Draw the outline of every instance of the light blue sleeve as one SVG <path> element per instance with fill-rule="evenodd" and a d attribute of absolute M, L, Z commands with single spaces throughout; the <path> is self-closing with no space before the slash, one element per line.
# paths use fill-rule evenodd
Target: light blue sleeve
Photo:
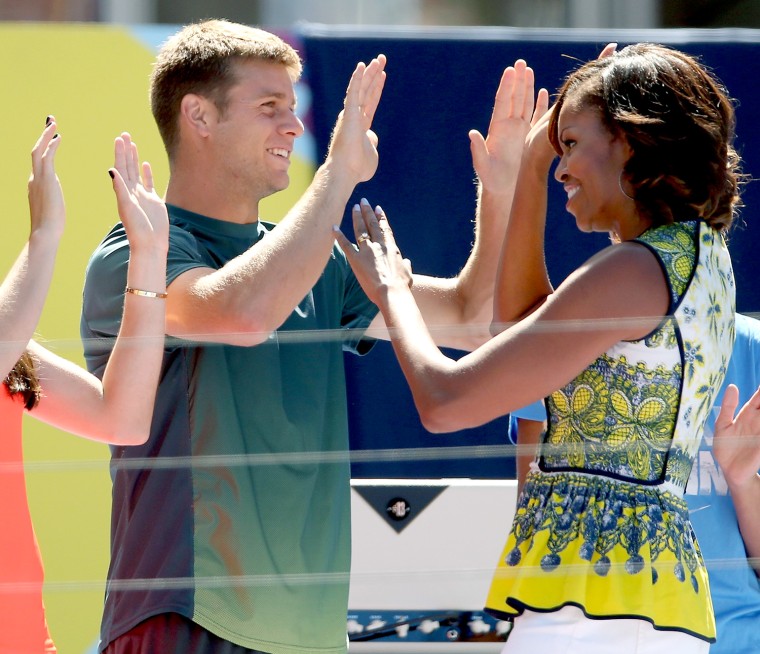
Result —
<path fill-rule="evenodd" d="M 543 422 L 547 419 L 545 406 L 543 400 L 541 400 L 510 413 L 513 417 L 518 418 Z"/>

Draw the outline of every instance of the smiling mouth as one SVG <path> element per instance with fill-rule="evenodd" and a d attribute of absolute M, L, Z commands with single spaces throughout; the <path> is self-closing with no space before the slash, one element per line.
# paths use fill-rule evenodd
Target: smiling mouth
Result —
<path fill-rule="evenodd" d="M 283 148 L 271 148 L 266 151 L 276 156 L 289 160 L 290 151 Z"/>

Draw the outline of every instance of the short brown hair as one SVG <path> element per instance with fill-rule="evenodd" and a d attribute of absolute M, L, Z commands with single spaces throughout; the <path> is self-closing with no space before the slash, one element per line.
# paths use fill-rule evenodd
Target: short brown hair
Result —
<path fill-rule="evenodd" d="M 208 20 L 186 26 L 168 40 L 160 50 L 151 76 L 150 89 L 151 108 L 170 160 L 175 152 L 178 139 L 178 118 L 182 98 L 189 93 L 196 93 L 212 100 L 222 113 L 226 108 L 228 91 L 236 82 L 234 64 L 242 60 L 259 60 L 279 63 L 285 66 L 294 82 L 300 78 L 302 65 L 299 55 L 290 45 L 274 34 L 258 28 L 224 20 Z"/>
<path fill-rule="evenodd" d="M 712 73 L 694 57 L 660 44 L 641 43 L 628 46 L 611 56 L 588 62 L 569 75 L 561 88 L 549 126 L 549 138 L 559 153 L 558 115 L 562 105 L 568 103 L 598 111 L 602 122 L 613 136 L 624 138 L 631 149 L 631 155 L 623 170 L 623 176 L 631 187 L 638 212 L 656 225 L 701 218 L 716 229 L 725 230 L 730 226 L 740 201 L 740 187 L 745 178 L 740 171 L 740 159 L 733 146 L 735 131 L 734 106 L 726 90 Z"/>

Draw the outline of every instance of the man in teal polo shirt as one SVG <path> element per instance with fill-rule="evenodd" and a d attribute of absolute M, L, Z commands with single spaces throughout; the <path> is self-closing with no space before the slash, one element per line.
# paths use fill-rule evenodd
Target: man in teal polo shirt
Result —
<path fill-rule="evenodd" d="M 343 351 L 366 352 L 365 330 L 383 328 L 376 309 L 363 293 L 332 234 L 357 183 L 370 179 L 378 166 L 377 138 L 370 129 L 385 80 L 383 54 L 355 68 L 326 159 L 302 198 L 276 227 L 259 219 L 259 200 L 288 186 L 289 156 L 304 127 L 295 113 L 295 82 L 302 71 L 298 54 L 278 37 L 255 28 L 222 21 L 207 21 L 185 27 L 162 47 L 151 80 L 151 105 L 169 157 L 171 174 L 166 196 L 171 225 L 167 273 L 167 345 L 150 439 L 144 446 L 112 450 L 113 504 L 111 558 L 99 649 L 110 654 L 161 652 L 241 654 L 245 652 L 341 654 L 346 651 L 346 617 L 350 555 L 349 463 Z M 473 135 L 474 158 L 481 183 L 474 250 L 461 275 L 448 281 L 415 275 L 414 292 L 431 324 L 479 327 L 473 331 L 451 330 L 440 344 L 466 349 L 488 338 L 493 282 L 519 155 L 533 107 L 532 73 L 521 63 L 503 77 L 495 112 L 516 112 L 492 123 L 487 140 Z M 81 330 L 89 369 L 102 373 L 121 315 L 129 244 L 118 224 L 95 250 L 87 269 Z M 136 151 L 126 133 L 124 170 L 137 169 Z M 508 100 L 516 90 L 532 96 L 520 107 Z"/>

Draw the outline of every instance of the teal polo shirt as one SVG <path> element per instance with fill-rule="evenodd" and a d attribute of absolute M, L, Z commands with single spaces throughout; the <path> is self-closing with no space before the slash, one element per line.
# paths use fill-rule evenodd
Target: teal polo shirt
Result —
<path fill-rule="evenodd" d="M 144 446 L 112 447 L 113 496 L 111 554 L 100 648 L 152 615 L 176 611 L 223 638 L 248 648 L 279 654 L 310 652 L 341 653 L 346 650 L 346 618 L 350 556 L 350 479 L 343 351 L 364 352 L 371 346 L 361 336 L 378 311 L 363 292 L 339 247 L 334 247 L 321 277 L 281 327 L 259 346 L 241 347 L 168 338 L 150 437 Z M 129 249 L 123 227 L 118 224 L 97 248 L 87 267 L 81 328 L 88 369 L 102 376 L 121 317 Z M 244 225 L 215 220 L 171 206 L 167 283 L 194 267 L 219 268 L 254 245 L 276 227 L 262 222 Z"/>

